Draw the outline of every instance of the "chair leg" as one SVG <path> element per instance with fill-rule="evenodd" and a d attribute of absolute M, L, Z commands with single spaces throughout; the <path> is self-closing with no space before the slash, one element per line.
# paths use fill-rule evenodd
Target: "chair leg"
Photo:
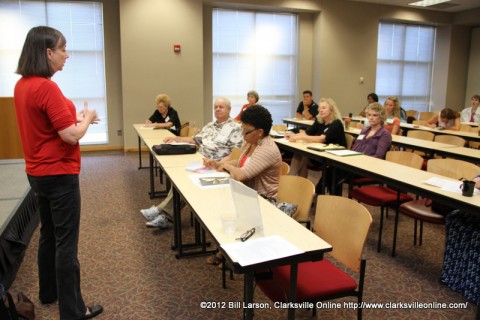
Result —
<path fill-rule="evenodd" d="M 421 246 L 423 241 L 423 221 L 420 221 L 420 229 L 419 242 L 419 246 Z"/>
<path fill-rule="evenodd" d="M 381 243 L 383 228 L 384 209 L 384 208 L 385 207 L 381 206 L 380 220 L 379 231 L 378 241 L 377 248 L 377 252 L 380 252 L 381 248 Z"/>
<path fill-rule="evenodd" d="M 414 246 L 416 246 L 417 242 L 417 236 L 418 220 L 416 219 L 414 219 Z"/>
<path fill-rule="evenodd" d="M 226 289 L 226 260 L 224 256 L 222 255 L 222 285 L 223 289 Z"/>
<path fill-rule="evenodd" d="M 392 257 L 395 257 L 396 244 L 397 236 L 398 224 L 399 214 L 399 210 L 397 205 L 395 214 L 394 231 L 393 239 L 392 252 Z"/>

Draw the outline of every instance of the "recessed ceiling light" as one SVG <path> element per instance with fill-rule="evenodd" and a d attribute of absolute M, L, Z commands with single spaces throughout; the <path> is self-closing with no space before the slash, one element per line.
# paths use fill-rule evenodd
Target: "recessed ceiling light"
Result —
<path fill-rule="evenodd" d="M 411 3 L 409 3 L 409 5 L 414 6 L 426 7 L 442 3 L 451 1 L 449 0 L 422 0 L 424 1 L 419 1 Z"/>

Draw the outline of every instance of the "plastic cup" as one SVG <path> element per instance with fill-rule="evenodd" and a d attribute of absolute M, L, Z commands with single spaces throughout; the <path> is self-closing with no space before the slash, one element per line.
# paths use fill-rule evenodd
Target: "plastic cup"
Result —
<path fill-rule="evenodd" d="M 231 234 L 235 232 L 236 230 L 236 217 L 232 215 L 222 215 L 221 219 L 222 221 L 223 231 L 227 234 Z"/>

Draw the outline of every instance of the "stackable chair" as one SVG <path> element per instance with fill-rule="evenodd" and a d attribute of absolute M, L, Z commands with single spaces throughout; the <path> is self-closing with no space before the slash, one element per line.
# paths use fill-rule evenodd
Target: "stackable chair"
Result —
<path fill-rule="evenodd" d="M 280 176 L 277 196 L 277 203 L 285 202 L 290 204 L 294 204 L 298 206 L 296 211 L 292 217 L 294 219 L 300 223 L 305 223 L 306 227 L 310 230 L 310 219 L 309 215 L 315 193 L 315 186 L 311 181 L 305 178 L 298 176 L 283 175 Z"/>
<path fill-rule="evenodd" d="M 290 171 L 290 167 L 289 164 L 283 161 L 282 160 L 281 169 L 280 175 L 288 175 Z"/>
<path fill-rule="evenodd" d="M 298 270 L 296 296 L 296 302 L 317 302 L 352 296 L 357 298 L 358 305 L 361 305 L 365 278 L 366 260 L 363 256 L 363 250 L 372 219 L 371 215 L 364 206 L 348 198 L 328 195 L 319 195 L 317 201 L 317 206 L 314 223 L 314 233 L 333 246 L 330 256 L 345 267 L 359 274 L 357 280 L 325 258 L 320 261 L 299 263 Z M 288 294 L 290 289 L 290 265 L 268 269 L 256 275 L 256 284 L 271 301 L 290 302 Z M 362 319 L 362 308 L 357 308 L 357 318 Z M 312 312 L 316 313 L 316 307 Z"/>
<path fill-rule="evenodd" d="M 417 245 L 418 221 L 420 226 L 418 240 L 420 245 L 422 245 L 423 235 L 423 222 L 427 222 L 433 224 L 445 224 L 445 216 L 441 213 L 435 210 L 429 199 L 417 199 L 401 204 L 397 212 L 414 219 L 414 245 Z M 455 179 L 467 179 L 469 180 L 476 176 L 480 171 L 480 167 L 465 161 L 446 158 L 448 159 L 432 159 L 428 161 L 427 171 L 432 172 L 447 177 Z M 396 217 L 394 230 L 393 253 L 395 252 L 396 242 L 396 237 L 398 226 L 398 217 Z"/>
<path fill-rule="evenodd" d="M 414 200 L 412 196 L 398 191 L 382 185 L 377 185 L 375 186 L 363 186 L 349 190 L 349 198 L 354 199 L 365 204 L 373 206 L 380 207 L 380 221 L 377 247 L 377 251 L 380 252 L 381 246 L 383 227 L 383 222 L 385 214 L 388 213 L 388 207 L 398 210 L 398 206 L 403 203 Z M 403 151 L 389 151 L 386 156 L 386 160 L 417 169 L 421 169 L 423 162 L 423 158 L 414 153 Z M 394 251 L 392 251 L 392 256 L 394 256 Z"/>

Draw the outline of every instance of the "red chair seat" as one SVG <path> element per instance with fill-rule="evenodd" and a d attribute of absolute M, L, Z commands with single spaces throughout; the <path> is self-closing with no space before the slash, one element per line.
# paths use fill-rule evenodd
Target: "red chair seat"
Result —
<path fill-rule="evenodd" d="M 360 186 L 365 185 L 373 184 L 377 184 L 379 183 L 375 180 L 371 178 L 365 177 L 359 177 L 357 178 L 352 178 L 351 180 L 351 184 L 354 185 Z"/>
<path fill-rule="evenodd" d="M 353 198 L 360 202 L 373 206 L 384 206 L 395 203 L 397 200 L 397 191 L 383 186 L 363 186 L 365 187 L 355 188 L 349 192 L 349 198 Z M 400 193 L 399 202 L 401 203 L 411 201 L 415 200 L 410 196 L 408 194 Z"/>
<path fill-rule="evenodd" d="M 426 199 L 418 199 L 420 200 L 415 200 L 403 203 L 399 208 L 400 212 L 415 219 L 435 224 L 445 224 L 445 217 L 442 215 L 433 211 L 431 206 L 426 206 Z"/>
<path fill-rule="evenodd" d="M 298 265 L 297 288 L 297 302 L 312 301 L 317 301 L 320 297 L 334 295 L 343 292 L 353 291 L 357 288 L 357 284 L 355 280 L 346 273 L 339 269 L 326 259 L 319 261 L 302 263 Z M 269 298 L 273 301 L 280 301 L 284 303 L 289 291 L 290 281 L 290 266 L 283 266 L 272 269 L 273 276 L 273 280 L 266 280 L 258 281 L 257 285 L 265 294 Z"/>

